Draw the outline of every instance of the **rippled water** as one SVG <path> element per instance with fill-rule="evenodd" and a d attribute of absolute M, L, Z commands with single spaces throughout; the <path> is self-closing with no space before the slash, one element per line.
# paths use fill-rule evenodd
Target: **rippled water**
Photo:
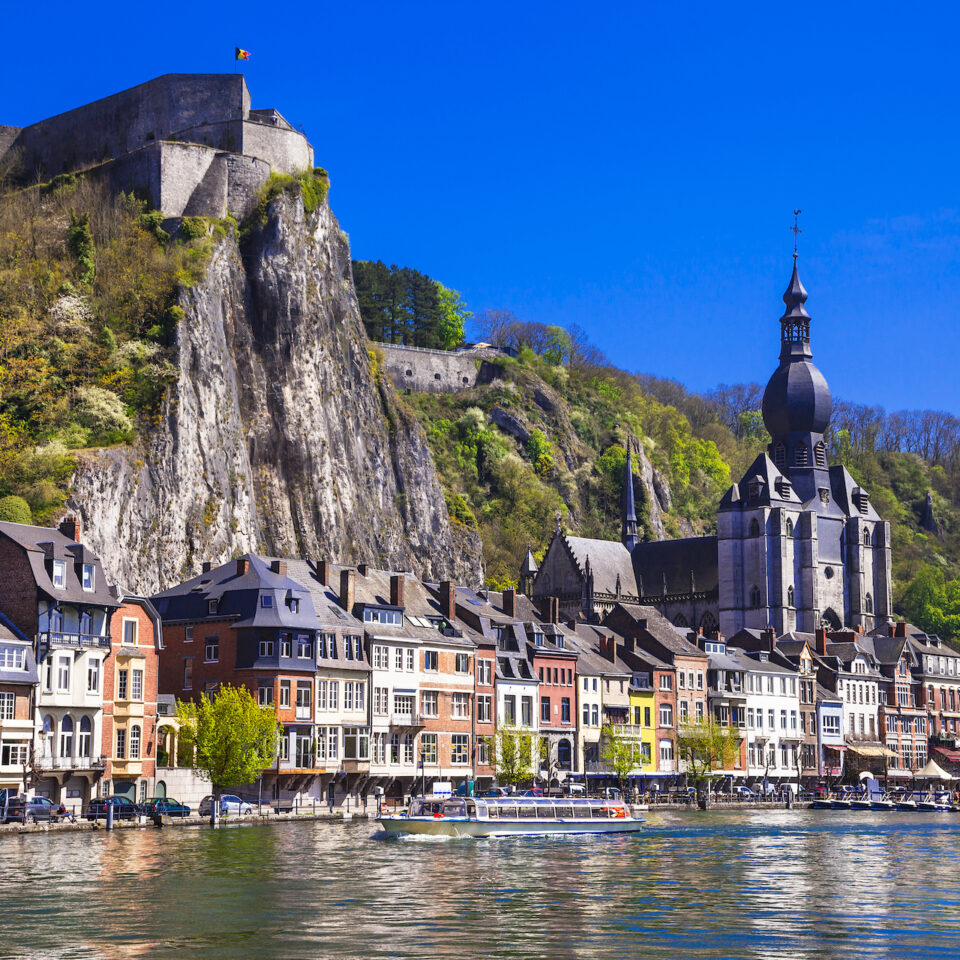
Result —
<path fill-rule="evenodd" d="M 291 958 L 414 957 L 579 958 L 684 957 L 955 957 L 960 955 L 958 852 L 960 816 L 794 811 L 649 813 L 647 830 L 638 835 L 588 838 L 382 841 L 371 822 L 279 824 L 271 827 L 191 828 L 0 839 L 0 956 L 40 958 L 219 957 Z"/>

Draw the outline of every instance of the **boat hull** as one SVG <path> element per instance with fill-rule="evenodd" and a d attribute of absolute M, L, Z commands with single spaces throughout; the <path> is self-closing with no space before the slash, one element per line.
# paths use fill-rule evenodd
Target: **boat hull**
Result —
<path fill-rule="evenodd" d="M 637 832 L 642 829 L 645 820 L 630 818 L 593 819 L 551 821 L 547 822 L 527 819 L 507 820 L 489 820 L 419 817 L 382 817 L 377 821 L 389 836 L 411 835 L 468 838 L 519 836 L 539 836 L 559 834 L 609 834 Z"/>

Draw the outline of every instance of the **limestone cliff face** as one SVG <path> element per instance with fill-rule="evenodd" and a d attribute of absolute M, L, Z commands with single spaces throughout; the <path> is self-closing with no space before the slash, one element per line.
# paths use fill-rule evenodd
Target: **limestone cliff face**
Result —
<path fill-rule="evenodd" d="M 479 536 L 449 520 L 429 450 L 419 425 L 408 416 L 369 352 L 353 290 L 347 241 L 326 204 L 308 218 L 298 197 L 284 194 L 272 203 L 267 224 L 240 248 L 232 236 L 218 243 L 204 281 L 181 296 L 185 317 L 178 332 L 179 380 L 168 392 L 158 425 L 135 447 L 106 450 L 81 462 L 67 507 L 82 518 L 85 542 L 100 553 L 108 575 L 126 589 L 149 593 L 196 573 L 204 560 L 220 562 L 245 551 L 379 565 L 477 586 L 483 578 Z"/>

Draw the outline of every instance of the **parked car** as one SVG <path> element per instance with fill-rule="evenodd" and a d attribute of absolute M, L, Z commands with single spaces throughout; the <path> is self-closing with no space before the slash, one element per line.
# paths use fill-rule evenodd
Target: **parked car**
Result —
<path fill-rule="evenodd" d="M 178 817 L 185 817 L 191 815 L 191 809 L 189 806 L 169 797 L 163 797 L 161 798 L 152 798 L 147 800 L 143 808 L 143 812 L 148 816 L 162 815 Z"/>
<path fill-rule="evenodd" d="M 57 822 L 67 816 L 66 808 L 45 797 L 38 796 L 31 798 L 17 796 L 10 799 L 6 806 L 5 822 L 36 822 L 40 821 Z"/>
<path fill-rule="evenodd" d="M 249 815 L 253 813 L 253 806 L 236 795 L 222 795 L 220 799 L 220 816 L 241 815 Z M 198 810 L 199 816 L 209 817 L 212 809 L 214 799 L 212 795 L 207 795 L 201 801 Z"/>
<path fill-rule="evenodd" d="M 507 789 L 503 787 L 494 787 L 484 791 L 479 795 L 483 798 L 497 798 L 509 796 L 509 793 Z"/>
<path fill-rule="evenodd" d="M 106 819 L 108 806 L 113 808 L 113 816 L 115 820 L 133 819 L 142 814 L 142 807 L 125 796 L 112 795 L 105 798 L 98 798 L 89 802 L 85 815 L 86 819 L 92 821 L 100 819 Z"/>
<path fill-rule="evenodd" d="M 521 796 L 526 797 L 543 797 L 544 793 L 543 789 L 539 787 L 534 787 L 527 790 L 522 793 Z"/>
<path fill-rule="evenodd" d="M 756 795 L 749 787 L 743 785 L 739 785 L 734 789 L 734 793 L 740 800 L 747 800 L 754 799 Z"/>

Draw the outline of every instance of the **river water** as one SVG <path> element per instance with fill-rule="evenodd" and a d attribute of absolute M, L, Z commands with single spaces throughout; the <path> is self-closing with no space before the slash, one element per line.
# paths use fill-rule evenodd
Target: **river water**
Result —
<path fill-rule="evenodd" d="M 286 823 L 263 827 L 191 828 L 9 837 L 0 840 L 0 957 L 48 958 L 221 957 L 279 958 L 492 957 L 498 958 L 769 957 L 957 957 L 960 953 L 960 815 L 747 810 L 726 812 L 650 812 L 646 831 L 634 836 L 485 840 L 380 840 L 376 823 Z"/>

